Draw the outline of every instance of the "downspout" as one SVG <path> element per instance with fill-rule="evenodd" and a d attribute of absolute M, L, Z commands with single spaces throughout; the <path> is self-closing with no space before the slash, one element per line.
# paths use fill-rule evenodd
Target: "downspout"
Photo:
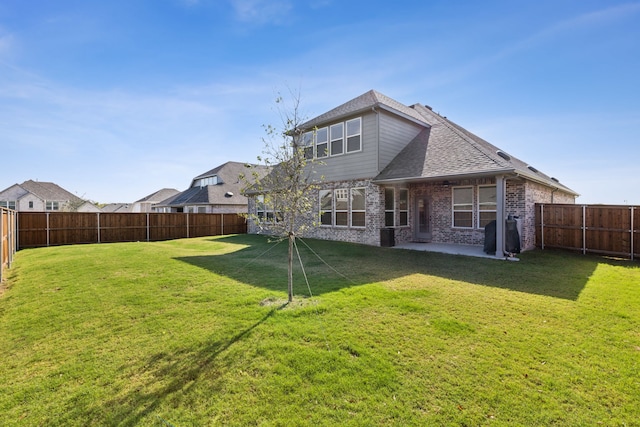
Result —
<path fill-rule="evenodd" d="M 374 105 L 374 107 L 371 108 L 372 112 L 376 114 L 376 170 L 377 170 L 376 174 L 380 174 L 380 139 L 379 141 L 380 136 L 380 132 L 379 125 L 380 127 L 379 118 L 379 114 Z"/>
<path fill-rule="evenodd" d="M 559 190 L 556 186 L 555 189 L 554 187 L 551 193 L 551 202 L 549 203 L 553 204 L 554 202 L 554 193 Z"/>

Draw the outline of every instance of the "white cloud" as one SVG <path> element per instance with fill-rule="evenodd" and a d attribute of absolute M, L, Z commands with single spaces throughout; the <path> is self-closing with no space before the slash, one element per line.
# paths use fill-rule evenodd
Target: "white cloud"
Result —
<path fill-rule="evenodd" d="M 288 19 L 289 14 L 293 7 L 291 2 L 287 0 L 231 0 L 237 19 L 243 22 L 254 23 L 261 25 L 269 23 L 280 24 Z"/>

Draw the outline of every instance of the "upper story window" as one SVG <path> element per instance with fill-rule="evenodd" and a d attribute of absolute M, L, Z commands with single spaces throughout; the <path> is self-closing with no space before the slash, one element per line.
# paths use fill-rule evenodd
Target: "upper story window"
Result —
<path fill-rule="evenodd" d="M 194 184 L 193 187 L 204 187 L 210 185 L 217 185 L 219 182 L 218 176 L 214 174 L 214 176 L 202 178 L 197 180 Z"/>
<path fill-rule="evenodd" d="M 357 119 L 350 120 L 346 122 L 346 131 L 347 147 L 346 151 L 349 153 L 359 151 L 361 150 L 361 118 L 355 118 Z"/>
<path fill-rule="evenodd" d="M 362 119 L 359 117 L 347 121 L 334 124 L 328 127 L 320 128 L 314 131 L 307 132 L 303 135 L 302 142 L 305 152 L 306 159 L 317 158 L 322 158 L 360 151 L 362 148 Z"/>

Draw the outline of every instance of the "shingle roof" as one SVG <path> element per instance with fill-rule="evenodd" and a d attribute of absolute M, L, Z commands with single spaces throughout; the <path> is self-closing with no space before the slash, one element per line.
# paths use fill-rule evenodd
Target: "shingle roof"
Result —
<path fill-rule="evenodd" d="M 192 180 L 192 186 L 186 190 L 175 195 L 157 204 L 156 206 L 179 206 L 212 204 L 216 205 L 225 204 L 239 205 L 243 204 L 247 204 L 247 198 L 241 194 L 241 190 L 247 184 L 240 179 L 240 174 L 249 175 L 246 163 L 234 162 L 228 162 L 211 170 L 197 176 Z M 199 179 L 209 177 L 214 175 L 218 176 L 218 185 L 209 185 L 201 187 L 193 185 Z M 251 165 L 251 170 L 255 172 L 266 174 L 267 170 L 266 166 L 255 165 Z M 228 196 L 229 192 L 232 196 Z"/>
<path fill-rule="evenodd" d="M 424 118 L 413 109 L 402 104 L 374 90 L 371 90 L 311 120 L 304 123 L 299 127 L 302 129 L 309 129 L 322 124 L 337 120 L 337 119 L 370 110 L 375 107 L 381 107 L 422 123 L 426 125 Z"/>
<path fill-rule="evenodd" d="M 71 193 L 54 183 L 29 180 L 21 184 L 19 186 L 43 200 L 54 201 L 77 201 L 81 199 L 79 197 Z"/>
<path fill-rule="evenodd" d="M 136 201 L 136 203 L 145 202 L 149 202 L 151 203 L 160 201 L 165 200 L 170 197 L 180 192 L 176 189 L 168 188 L 164 188 L 157 191 L 141 199 Z"/>
<path fill-rule="evenodd" d="M 572 194 L 577 195 L 574 191 L 536 169 L 532 169 L 524 162 L 503 152 L 497 147 L 428 108 L 419 104 L 408 107 L 421 116 L 423 121 L 431 125 L 418 135 L 396 156 L 374 180 L 376 182 L 407 179 L 441 179 L 466 175 L 484 175 L 500 173 L 514 173 L 550 186 L 559 188 Z"/>

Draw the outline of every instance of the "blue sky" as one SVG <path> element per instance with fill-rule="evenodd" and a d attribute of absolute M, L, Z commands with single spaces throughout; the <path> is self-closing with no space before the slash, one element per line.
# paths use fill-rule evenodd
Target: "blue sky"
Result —
<path fill-rule="evenodd" d="M 281 124 L 274 102 L 277 92 L 300 91 L 302 113 L 310 119 L 373 88 L 407 105 L 420 102 L 581 193 L 578 203 L 640 204 L 640 1 L 549 0 L 531 1 L 444 1 L 252 0 L 2 0 L 0 8 L 0 190 L 29 179 L 55 182 L 73 193 L 98 202 L 132 202 L 165 187 L 186 190 L 192 178 L 227 161 L 255 162 L 263 149 L 264 124 Z"/>

